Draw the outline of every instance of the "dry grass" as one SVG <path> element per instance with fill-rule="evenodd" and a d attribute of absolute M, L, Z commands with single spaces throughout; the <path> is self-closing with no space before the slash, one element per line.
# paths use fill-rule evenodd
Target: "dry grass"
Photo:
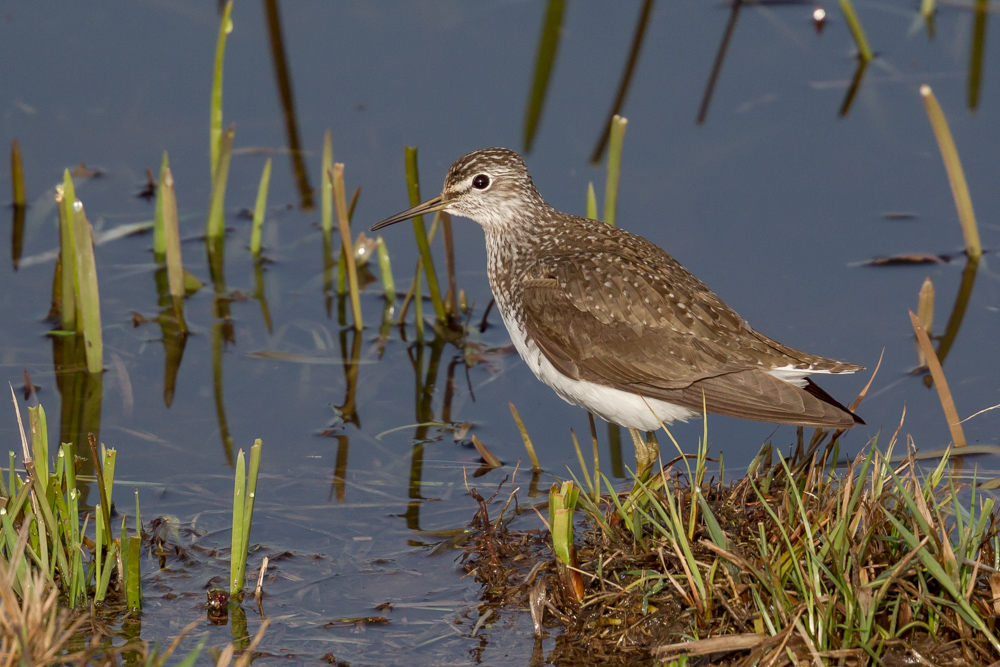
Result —
<path fill-rule="evenodd" d="M 19 568 L 11 563 L 23 563 L 28 534 L 26 528 L 21 531 L 11 562 L 0 556 L 0 666 L 21 665 L 45 665 L 57 662 L 74 661 L 75 657 L 66 655 L 66 644 L 86 618 L 59 606 L 59 592 L 40 570 L 33 568 Z M 22 591 L 20 596 L 14 590 Z"/>

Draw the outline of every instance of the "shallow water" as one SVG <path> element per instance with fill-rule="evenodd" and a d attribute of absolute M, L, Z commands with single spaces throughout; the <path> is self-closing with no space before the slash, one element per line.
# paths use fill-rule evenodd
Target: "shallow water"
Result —
<path fill-rule="evenodd" d="M 200 618 L 214 645 L 229 641 L 231 630 L 204 621 L 204 587 L 229 568 L 206 549 L 227 548 L 233 450 L 263 438 L 264 455 L 249 569 L 277 553 L 263 606 L 272 623 L 262 650 L 309 661 L 329 653 L 352 664 L 527 663 L 534 647 L 527 618 L 508 618 L 470 638 L 479 587 L 462 575 L 455 550 L 432 551 L 476 511 L 464 480 L 491 492 L 525 452 L 506 403 L 515 402 L 548 471 L 561 476 L 578 467 L 568 429 L 587 434 L 586 415 L 537 382 L 512 351 L 495 310 L 486 331 L 471 338 L 484 360 L 466 370 L 464 350 L 431 338 L 415 345 L 412 322 L 379 341 L 382 294 L 376 282 L 362 296 L 366 327 L 359 337 L 340 324 L 337 298 L 324 295 L 322 239 L 292 167 L 263 8 L 237 4 L 226 55 L 224 118 L 238 127 L 227 198 L 226 296 L 231 297 L 231 343 L 222 341 L 211 283 L 187 301 L 187 318 L 195 333 L 186 343 L 171 407 L 164 403 L 164 348 L 155 322 L 132 328 L 133 310 L 153 319 L 159 310 L 150 235 L 132 235 L 99 245 L 97 254 L 106 350 L 100 440 L 119 450 L 116 503 L 130 508 L 138 486 L 144 519 L 172 513 L 190 530 L 196 557 L 159 573 L 155 560 L 144 561 L 146 601 L 140 636 L 155 641 Z M 678 1 L 654 6 L 624 112 L 627 119 L 618 224 L 663 246 L 761 331 L 792 346 L 874 367 L 885 350 L 881 371 L 859 412 L 869 424 L 846 435 L 842 447 L 854 454 L 882 429 L 894 430 L 906 405 L 904 429 L 922 449 L 940 448 L 951 439 L 936 394 L 910 373 L 917 361 L 907 313 L 928 274 L 938 290 L 934 332 L 945 332 L 965 262 L 878 268 L 861 265 L 875 256 L 917 253 L 956 255 L 962 240 L 946 175 L 917 89 L 932 84 L 956 137 L 986 248 L 959 331 L 943 365 L 962 418 L 1000 402 L 1000 287 L 996 270 L 1000 83 L 992 55 L 1000 46 L 989 29 L 977 110 L 967 107 L 972 11 L 942 5 L 933 40 L 915 22 L 912 2 L 856 4 L 878 58 L 868 68 L 846 116 L 839 116 L 856 66 L 848 28 L 834 5 L 823 33 L 813 31 L 811 4 L 747 6 L 740 12 L 704 123 L 695 121 L 730 11 L 722 5 Z M 63 169 L 83 162 L 103 173 L 76 185 L 96 230 L 152 219 L 152 203 L 134 196 L 168 149 L 177 186 L 186 267 L 208 282 L 202 233 L 209 193 L 208 110 L 218 14 L 199 2 L 160 2 L 75 13 L 57 5 L 17 6 L 0 19 L 2 141 L 20 141 L 30 201 L 19 270 L 0 252 L 0 370 L 17 386 L 25 369 L 40 388 L 54 440 L 63 403 L 55 381 L 52 344 L 45 336 L 57 234 L 50 195 Z M 318 188 L 322 133 L 331 128 L 336 161 L 346 163 L 347 189 L 363 186 L 354 217 L 355 232 L 407 206 L 402 147 L 419 145 L 423 195 L 436 195 L 449 163 L 470 150 L 495 144 L 523 150 L 523 127 L 545 5 L 525 2 L 337 3 L 296 2 L 280 6 L 282 28 L 307 181 Z M 588 164 L 622 72 L 641 5 L 568 4 L 544 111 L 528 162 L 540 191 L 555 207 L 581 214 L 590 180 L 603 201 L 604 169 Z M 735 475 L 767 440 L 784 448 L 796 438 L 792 428 L 710 417 L 709 438 Z M 466 290 L 477 323 L 489 298 L 482 233 L 472 222 L 454 219 L 458 285 Z M 266 156 L 275 158 L 265 235 L 264 314 L 248 246 L 249 223 L 237 212 L 252 205 Z M 398 283 L 407 288 L 417 254 L 412 232 L 401 226 L 385 231 Z M 415 425 L 425 421 L 465 423 L 509 466 L 472 480 L 480 456 L 451 427 Z M 998 410 L 964 424 L 969 443 L 998 445 Z M 866 374 L 820 382 L 829 392 L 847 403 L 868 381 Z M 689 423 L 671 430 L 692 451 L 703 426 Z M 8 409 L 0 434 L 14 449 L 17 423 Z M 388 624 L 360 627 L 337 619 L 384 616 Z M 351 367 L 357 370 L 353 412 L 346 406 Z M 251 634 L 260 621 L 252 604 L 245 604 Z M 221 386 L 213 372 L 213 353 L 221 359 Z M 0 235 L 11 238 L 6 214 Z"/>

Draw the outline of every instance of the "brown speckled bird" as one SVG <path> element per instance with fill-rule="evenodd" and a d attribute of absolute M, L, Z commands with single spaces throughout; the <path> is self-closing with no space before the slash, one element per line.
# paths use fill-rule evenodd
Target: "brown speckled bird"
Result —
<path fill-rule="evenodd" d="M 415 216 L 441 210 L 477 221 L 485 231 L 488 258 L 488 275 L 496 303 L 515 347 L 534 374 L 565 400 L 631 430 L 640 470 L 649 470 L 659 452 L 640 438 L 636 430 L 654 431 L 659 425 L 700 415 L 704 403 L 709 412 L 766 422 L 844 429 L 864 422 L 811 381 L 808 375 L 852 373 L 864 367 L 813 355 L 783 345 L 757 332 L 697 278 L 662 249 L 641 237 L 597 221 L 554 210 L 539 194 L 520 155 L 506 148 L 487 148 L 463 156 L 449 168 L 441 195 L 374 225 L 372 231 Z"/>

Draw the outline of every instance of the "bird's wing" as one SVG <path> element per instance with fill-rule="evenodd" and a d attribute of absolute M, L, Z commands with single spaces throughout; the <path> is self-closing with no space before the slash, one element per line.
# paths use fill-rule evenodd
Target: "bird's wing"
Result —
<path fill-rule="evenodd" d="M 861 421 L 810 381 L 802 388 L 768 374 L 751 354 L 760 352 L 772 367 L 798 361 L 767 345 L 765 337 L 729 335 L 725 326 L 741 326 L 735 314 L 723 304 L 703 307 L 694 317 L 666 319 L 660 311 L 667 307 L 651 293 L 644 295 L 643 281 L 613 282 L 615 290 L 600 290 L 601 298 L 585 298 L 579 290 L 567 290 L 558 278 L 528 279 L 523 293 L 526 332 L 556 369 L 570 378 L 589 381 L 701 411 L 704 404 L 711 412 L 748 419 L 808 426 L 848 428 Z M 706 316 L 717 315 L 724 329 L 707 330 Z"/>
<path fill-rule="evenodd" d="M 628 258 L 620 258 L 613 271 L 602 269 L 601 259 L 582 253 L 572 257 L 550 259 L 539 277 L 525 280 L 523 296 L 527 332 L 554 366 L 571 377 L 617 385 L 643 384 L 664 389 L 682 389 L 700 380 L 761 366 L 757 363 L 763 358 L 769 368 L 809 362 L 790 356 L 782 349 L 775 349 L 768 338 L 756 335 L 746 323 L 696 278 L 674 262 L 669 271 L 670 283 L 661 278 L 665 272 L 629 263 Z"/>

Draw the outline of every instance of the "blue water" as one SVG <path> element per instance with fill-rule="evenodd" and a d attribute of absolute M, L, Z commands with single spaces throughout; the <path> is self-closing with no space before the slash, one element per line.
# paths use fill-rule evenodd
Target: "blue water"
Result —
<path fill-rule="evenodd" d="M 945 331 L 964 263 L 875 268 L 861 265 L 875 256 L 918 253 L 955 255 L 963 246 L 950 189 L 918 89 L 929 82 L 945 111 L 963 162 L 987 251 L 945 369 L 961 417 L 1000 402 L 998 243 L 1000 108 L 996 34 L 988 32 L 978 109 L 966 107 L 972 15 L 966 8 L 940 7 L 933 41 L 917 26 L 912 2 L 856 4 L 878 59 L 869 66 L 847 116 L 838 116 L 856 66 L 853 43 L 836 6 L 822 34 L 813 31 L 811 4 L 749 6 L 742 9 L 704 124 L 694 122 L 730 11 L 723 5 L 678 1 L 655 5 L 629 95 L 618 224 L 663 246 L 762 332 L 797 348 L 874 367 L 884 350 L 883 366 L 859 412 L 869 424 L 846 435 L 842 447 L 855 453 L 882 429 L 895 430 L 906 407 L 904 430 L 923 449 L 942 447 L 951 439 L 936 393 L 910 373 L 917 361 L 908 314 L 927 275 L 937 290 L 934 332 Z M 479 587 L 462 575 L 454 550 L 432 555 L 428 546 L 469 521 L 476 506 L 464 490 L 479 457 L 452 429 L 415 423 L 442 420 L 449 366 L 454 367 L 450 421 L 467 424 L 508 465 L 473 482 L 491 491 L 525 453 L 507 404 L 515 402 L 548 470 L 563 477 L 578 466 L 568 430 L 587 433 L 587 416 L 538 383 L 512 350 L 495 310 L 486 331 L 471 338 L 484 360 L 466 371 L 463 350 L 444 345 L 432 392 L 414 395 L 435 353 L 428 337 L 417 372 L 411 311 L 405 342 L 396 328 L 380 343 L 381 290 L 376 282 L 362 296 L 366 327 L 358 344 L 356 422 L 344 422 L 345 354 L 350 357 L 355 335 L 327 313 L 318 210 L 305 211 L 294 179 L 262 7 L 237 3 L 226 55 L 223 117 L 237 126 L 227 200 L 227 278 L 234 341 L 222 353 L 225 420 L 236 448 L 264 439 L 262 481 L 251 541 L 278 555 L 263 610 L 272 619 L 263 650 L 308 661 L 329 653 L 355 664 L 448 664 L 528 662 L 533 646 L 528 622 L 512 617 L 470 639 Z M 209 193 L 208 110 L 218 16 L 210 3 L 174 2 L 80 9 L 53 3 L 8 7 L 0 18 L 0 140 L 21 142 L 30 202 L 21 269 L 14 272 L 9 251 L 0 252 L 0 368 L 15 386 L 28 369 L 57 433 L 60 408 L 46 323 L 57 234 L 49 197 L 64 168 L 83 162 L 103 175 L 78 184 L 78 194 L 98 231 L 152 218 L 152 204 L 134 196 L 167 149 L 176 181 L 186 267 L 208 282 L 202 233 Z M 319 188 L 322 133 L 331 129 L 336 161 L 345 163 L 347 188 L 363 187 L 354 217 L 355 232 L 407 206 L 403 146 L 419 146 L 422 195 L 436 195 L 449 163 L 469 150 L 498 144 L 523 151 L 523 126 L 545 6 L 527 2 L 299 2 L 280 7 L 286 54 L 309 184 Z M 154 318 L 158 310 L 149 234 L 106 242 L 97 249 L 106 352 L 100 439 L 119 450 L 117 504 L 129 508 L 138 485 L 144 518 L 170 513 L 207 533 L 195 541 L 206 548 L 226 547 L 231 471 L 221 432 L 212 369 L 214 301 L 210 283 L 186 303 L 191 328 L 171 407 L 163 399 L 164 352 L 155 323 L 132 328 L 132 311 Z M 589 181 L 603 201 L 604 169 L 588 162 L 619 82 L 640 4 L 569 3 L 538 135 L 527 160 L 541 193 L 557 208 L 582 214 Z M 154 559 L 143 564 L 149 582 L 141 637 L 168 638 L 190 620 L 205 619 L 201 595 L 210 577 L 227 574 L 226 563 L 208 560 L 158 573 Z M 784 448 L 796 438 L 792 428 L 710 417 L 708 438 L 734 474 L 768 441 Z M 266 293 L 273 331 L 266 327 L 248 251 L 249 223 L 236 213 L 252 206 L 265 157 L 274 158 L 266 232 Z M 479 319 L 490 298 L 481 230 L 472 222 L 454 219 L 457 277 Z M 384 232 L 399 285 L 408 288 L 417 254 L 411 230 L 401 225 Z M 970 443 L 998 445 L 998 410 L 964 424 Z M 848 403 L 868 381 L 868 374 L 820 381 L 825 390 Z M 388 626 L 325 627 L 336 618 L 385 615 Z M 694 449 L 702 424 L 673 427 L 683 447 Z M 16 449 L 16 422 L 10 409 L 0 421 L 3 440 Z M 230 640 L 229 629 L 205 624 L 215 646 Z M 308 364 L 258 356 L 259 351 L 303 355 Z M 10 238 L 9 217 L 3 215 L 0 238 Z"/>

